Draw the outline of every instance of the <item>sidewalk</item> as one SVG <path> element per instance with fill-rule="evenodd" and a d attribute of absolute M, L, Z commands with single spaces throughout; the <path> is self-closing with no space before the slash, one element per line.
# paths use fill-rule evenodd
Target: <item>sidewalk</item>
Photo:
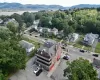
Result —
<path fill-rule="evenodd" d="M 59 61 L 57 61 L 51 71 L 48 72 L 47 77 L 50 77 L 56 69 L 60 63 L 61 60 L 59 58 Z"/>

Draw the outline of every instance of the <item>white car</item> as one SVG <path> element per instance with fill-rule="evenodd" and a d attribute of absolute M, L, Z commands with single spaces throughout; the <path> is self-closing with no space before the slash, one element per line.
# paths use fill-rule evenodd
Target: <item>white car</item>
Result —
<path fill-rule="evenodd" d="M 34 71 L 35 75 L 40 69 L 38 66 Z"/>

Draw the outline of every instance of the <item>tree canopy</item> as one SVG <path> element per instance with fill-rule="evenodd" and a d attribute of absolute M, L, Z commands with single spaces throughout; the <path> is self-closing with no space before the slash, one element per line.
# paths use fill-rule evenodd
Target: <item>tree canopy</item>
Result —
<path fill-rule="evenodd" d="M 98 80 L 97 77 L 97 73 L 95 69 L 94 71 L 92 64 L 89 63 L 89 61 L 81 58 L 78 59 L 73 61 L 74 62 L 68 63 L 68 67 L 64 70 L 64 76 L 68 77 L 69 80 Z"/>

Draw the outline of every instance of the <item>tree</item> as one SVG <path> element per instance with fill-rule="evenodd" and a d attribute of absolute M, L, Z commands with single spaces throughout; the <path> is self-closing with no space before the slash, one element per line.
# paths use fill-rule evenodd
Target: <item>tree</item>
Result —
<path fill-rule="evenodd" d="M 7 24 L 7 28 L 15 35 L 18 31 L 18 26 L 13 23 L 14 22 L 10 22 Z"/>
<path fill-rule="evenodd" d="M 89 63 L 89 61 L 81 58 L 78 59 L 73 61 L 74 62 L 68 63 L 68 67 L 64 70 L 64 76 L 66 76 L 70 79 L 68 80 L 98 80 L 97 77 L 97 73 L 95 69 L 94 71 L 92 64 Z"/>
<path fill-rule="evenodd" d="M 26 23 L 27 27 L 31 26 L 32 25 L 35 18 L 34 14 L 33 13 L 25 12 L 22 14 L 23 21 Z"/>
<path fill-rule="evenodd" d="M 37 14 L 36 12 L 35 19 L 36 20 L 37 20 L 41 18 L 42 16 L 42 12 L 38 12 Z"/>
<path fill-rule="evenodd" d="M 13 40 L 9 39 L 11 40 L 5 40 L 7 41 L 0 40 L 0 69 L 1 69 L 3 74 L 6 76 L 10 73 L 15 71 L 19 69 L 24 69 L 26 64 L 26 54 L 25 50 L 18 45 L 18 41 L 17 40 Z"/>
<path fill-rule="evenodd" d="M 19 24 L 19 28 L 20 27 L 23 25 L 23 21 L 22 16 L 16 13 L 15 13 L 12 15 L 10 16 L 15 19 Z"/>
<path fill-rule="evenodd" d="M 39 24 L 39 26 L 46 27 L 50 27 L 50 25 L 49 21 L 50 21 L 49 17 L 42 16 L 44 17 L 41 17 Z"/>
<path fill-rule="evenodd" d="M 5 80 L 5 76 L 3 75 L 1 69 L 0 71 L 0 80 Z"/>
<path fill-rule="evenodd" d="M 7 29 L 1 28 L 0 29 L 0 39 L 4 40 L 8 40 L 10 37 L 11 31 Z"/>
<path fill-rule="evenodd" d="M 64 36 L 67 37 L 68 37 L 69 34 L 74 32 L 74 30 L 72 26 L 70 26 L 66 25 L 68 26 L 64 27 L 63 31 L 64 29 Z"/>

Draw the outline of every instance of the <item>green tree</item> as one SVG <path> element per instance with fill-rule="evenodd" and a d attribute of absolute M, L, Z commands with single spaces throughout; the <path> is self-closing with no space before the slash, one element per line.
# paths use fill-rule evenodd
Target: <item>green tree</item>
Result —
<path fill-rule="evenodd" d="M 22 14 L 22 17 L 24 21 L 25 22 L 27 27 L 31 26 L 32 25 L 35 18 L 34 14 L 33 13 L 25 12 Z"/>
<path fill-rule="evenodd" d="M 2 28 L 0 28 L 0 39 L 4 40 L 8 40 L 10 38 L 11 32 L 10 30 Z"/>
<path fill-rule="evenodd" d="M 1 69 L 0 71 L 0 80 L 5 80 L 5 76 L 3 75 Z"/>
<path fill-rule="evenodd" d="M 23 21 L 22 16 L 16 13 L 15 13 L 12 15 L 10 16 L 15 19 L 19 24 L 19 28 L 20 27 L 23 25 Z"/>
<path fill-rule="evenodd" d="M 6 76 L 10 73 L 15 71 L 19 69 L 24 69 L 25 68 L 26 58 L 26 54 L 25 50 L 18 45 L 18 41 L 16 40 L 17 41 L 13 40 L 6 40 L 5 42 L 2 40 L 0 40 L 0 69 L 1 69 L 3 74 Z"/>
<path fill-rule="evenodd" d="M 42 16 L 44 17 L 41 17 L 39 24 L 39 26 L 46 27 L 50 27 L 50 25 L 49 21 L 50 21 L 49 17 Z"/>
<path fill-rule="evenodd" d="M 90 61 L 80 58 L 79 59 L 72 61 L 74 62 L 68 63 L 68 67 L 64 70 L 64 76 L 67 76 L 69 80 L 99 80 L 97 78 L 97 74 L 96 70 L 93 69 L 93 66 L 88 62 Z"/>
<path fill-rule="evenodd" d="M 14 36 L 18 31 L 18 26 L 13 23 L 14 22 L 10 22 L 7 24 L 7 28 L 12 32 L 13 32 Z"/>
<path fill-rule="evenodd" d="M 67 37 L 68 37 L 69 34 L 74 32 L 74 30 L 72 26 L 70 26 L 66 25 L 68 26 L 64 27 L 63 31 L 64 29 L 64 36 Z"/>

